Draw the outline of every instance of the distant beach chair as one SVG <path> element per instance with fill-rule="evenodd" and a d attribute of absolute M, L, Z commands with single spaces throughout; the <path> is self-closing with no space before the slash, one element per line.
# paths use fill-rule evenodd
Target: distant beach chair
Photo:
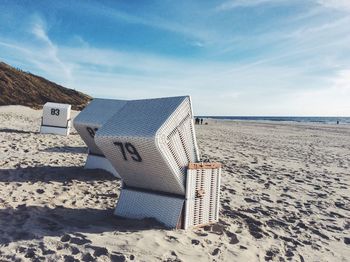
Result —
<path fill-rule="evenodd" d="M 85 166 L 86 169 L 102 169 L 107 171 L 111 173 L 116 177 L 120 178 L 119 174 L 111 164 L 105 157 L 103 153 L 100 149 L 96 144 L 94 138 L 96 133 L 102 126 L 106 122 L 126 104 L 126 101 L 122 100 L 102 99 L 95 98 L 80 112 L 78 116 L 74 118 L 73 124 L 75 128 L 81 137 L 88 147 L 88 154 Z"/>
<path fill-rule="evenodd" d="M 69 135 L 71 127 L 71 105 L 67 104 L 63 104 L 50 102 L 47 102 L 43 107 L 43 113 L 40 130 L 40 133 L 46 134 L 50 133 L 51 134 L 63 135 L 65 136 Z"/>
<path fill-rule="evenodd" d="M 115 210 L 115 214 L 122 217 L 140 219 L 149 217 L 154 218 L 170 228 L 188 228 L 218 221 L 218 211 L 220 188 L 221 165 L 216 163 L 201 163 L 195 136 L 192 107 L 189 96 L 139 100 L 129 101 L 98 130 L 94 141 L 122 178 L 123 184 L 120 196 Z"/>

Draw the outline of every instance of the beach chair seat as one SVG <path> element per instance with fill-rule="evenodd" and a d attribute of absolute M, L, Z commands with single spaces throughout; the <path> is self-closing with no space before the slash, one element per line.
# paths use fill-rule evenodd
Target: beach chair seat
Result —
<path fill-rule="evenodd" d="M 89 169 L 102 169 L 107 171 L 111 173 L 115 176 L 119 178 L 120 177 L 116 170 L 106 158 L 103 153 L 100 149 L 96 144 L 94 138 L 96 133 L 102 126 L 106 122 L 126 104 L 126 100 L 121 100 L 103 99 L 95 98 L 76 116 L 73 122 L 75 128 L 82 139 L 88 147 L 88 154 L 86 162 L 84 168 Z"/>
<path fill-rule="evenodd" d="M 54 134 L 67 136 L 70 132 L 71 126 L 71 105 L 67 104 L 55 103 L 51 102 L 47 102 L 43 107 L 43 114 L 41 122 L 40 133 L 45 134 Z"/>
<path fill-rule="evenodd" d="M 125 187 L 121 191 L 114 214 L 124 217 L 136 219 L 153 218 L 163 223 L 166 227 L 171 228 L 186 229 L 203 226 L 217 222 L 219 218 L 220 184 L 221 176 L 221 163 L 190 163 L 187 170 L 186 189 L 185 196 L 176 195 L 157 192 L 147 191 Z"/>

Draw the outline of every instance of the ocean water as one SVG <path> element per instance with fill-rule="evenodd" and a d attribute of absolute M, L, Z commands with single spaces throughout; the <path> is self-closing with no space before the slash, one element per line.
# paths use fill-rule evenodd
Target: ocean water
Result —
<path fill-rule="evenodd" d="M 337 124 L 337 121 L 339 121 L 339 124 L 345 124 L 350 125 L 350 117 L 293 117 L 287 116 L 289 117 L 283 116 L 197 116 L 200 118 L 221 119 L 219 120 L 234 120 L 255 121 L 266 121 L 287 122 L 295 122 L 314 123 L 333 124 Z"/>

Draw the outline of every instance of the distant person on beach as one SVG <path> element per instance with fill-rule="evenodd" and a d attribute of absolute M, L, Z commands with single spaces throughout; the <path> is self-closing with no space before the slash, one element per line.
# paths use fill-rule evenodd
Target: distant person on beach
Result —
<path fill-rule="evenodd" d="M 337 124 L 339 124 L 339 120 L 337 120 Z"/>
<path fill-rule="evenodd" d="M 200 120 L 198 117 L 195 119 L 195 124 L 199 124 Z"/>
<path fill-rule="evenodd" d="M 203 119 L 200 119 L 201 125 L 203 124 Z"/>

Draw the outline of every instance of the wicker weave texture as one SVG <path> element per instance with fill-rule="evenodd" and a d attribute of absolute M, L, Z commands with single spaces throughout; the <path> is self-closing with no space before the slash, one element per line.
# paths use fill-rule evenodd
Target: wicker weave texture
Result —
<path fill-rule="evenodd" d="M 43 107 L 43 112 L 42 125 L 46 126 L 59 127 L 67 127 L 68 121 L 70 119 L 71 115 L 71 105 L 65 104 L 56 103 L 48 102 Z"/>
<path fill-rule="evenodd" d="M 128 101 L 122 109 L 105 123 L 96 134 L 95 139 L 96 143 L 118 172 L 127 186 L 135 187 L 164 192 L 185 195 L 185 180 L 186 168 L 189 162 L 196 162 L 199 158 L 196 148 L 196 143 L 193 133 L 193 119 L 191 107 L 191 103 L 188 96 L 178 97 L 138 100 Z"/>
<path fill-rule="evenodd" d="M 99 149 L 94 140 L 94 135 L 101 126 L 110 118 L 116 113 L 125 105 L 127 101 L 123 100 L 99 99 L 95 98 L 84 108 L 74 120 L 73 124 L 75 128 L 81 137 L 88 147 L 90 153 L 97 155 L 103 155 L 102 151 Z"/>
<path fill-rule="evenodd" d="M 183 207 L 184 199 L 173 197 L 149 193 L 126 189 L 122 189 L 115 211 L 115 215 L 128 218 L 139 219 L 150 218 L 154 218 L 169 228 L 176 228 L 178 223 L 181 218 L 181 212 Z"/>
<path fill-rule="evenodd" d="M 221 174 L 221 168 L 215 168 L 211 169 L 188 169 L 187 174 L 186 196 L 185 215 L 185 229 L 196 226 L 203 225 L 219 221 L 218 220 L 219 212 L 220 184 Z"/>

